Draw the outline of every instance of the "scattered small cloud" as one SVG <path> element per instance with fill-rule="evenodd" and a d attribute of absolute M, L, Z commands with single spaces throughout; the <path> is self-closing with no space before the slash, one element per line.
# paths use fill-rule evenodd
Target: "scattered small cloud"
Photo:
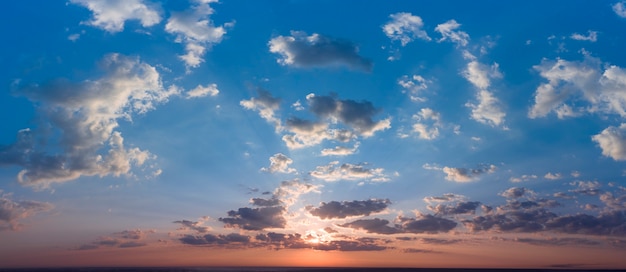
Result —
<path fill-rule="evenodd" d="M 596 42 L 598 34 L 597 31 L 593 31 L 589 30 L 587 35 L 586 36 L 578 33 L 574 33 L 569 37 L 574 40 L 583 41 Z"/>
<path fill-rule="evenodd" d="M 399 40 L 402 46 L 404 46 L 418 38 L 426 41 L 430 41 L 431 39 L 426 32 L 427 31 L 422 30 L 423 24 L 421 17 L 410 14 L 412 13 L 402 12 L 389 15 L 391 20 L 386 23 L 382 28 L 385 35 L 393 41 Z"/>
<path fill-rule="evenodd" d="M 278 153 L 269 158 L 270 162 L 270 166 L 267 168 L 263 168 L 260 170 L 265 171 L 271 173 L 277 173 L 275 172 L 284 173 L 293 173 L 297 172 L 295 168 L 290 168 L 289 165 L 293 163 L 293 160 L 281 153 Z"/>
<path fill-rule="evenodd" d="M 162 19 L 158 11 L 159 7 L 154 4 L 141 0 L 112 0 L 108 1 L 92 0 L 70 0 L 71 3 L 83 6 L 88 9 L 94 14 L 92 20 L 80 22 L 81 23 L 102 29 L 110 33 L 114 33 L 123 31 L 125 22 L 129 20 L 138 20 L 143 27 L 149 27 L 158 24 Z"/>

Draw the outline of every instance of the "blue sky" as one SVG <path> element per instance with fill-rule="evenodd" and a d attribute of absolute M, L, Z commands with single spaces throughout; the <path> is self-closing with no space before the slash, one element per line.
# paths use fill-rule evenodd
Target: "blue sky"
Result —
<path fill-rule="evenodd" d="M 352 1 L 120 1 L 73 0 L 69 1 L 23 1 L 4 4 L 0 31 L 7 40 L 2 47 L 0 115 L 4 116 L 0 144 L 0 235 L 7 242 L 0 246 L 0 263 L 6 266 L 115 265 L 275 265 L 531 267 L 569 266 L 623 268 L 626 230 L 626 166 L 626 60 L 623 55 L 626 1 L 553 1 L 548 3 L 505 1 L 460 2 Z M 309 262 L 294 263 L 291 257 L 303 254 Z M 385 261 L 372 261 L 371 254 L 385 254 Z M 27 262 L 27 256 L 38 256 L 39 263 Z"/>

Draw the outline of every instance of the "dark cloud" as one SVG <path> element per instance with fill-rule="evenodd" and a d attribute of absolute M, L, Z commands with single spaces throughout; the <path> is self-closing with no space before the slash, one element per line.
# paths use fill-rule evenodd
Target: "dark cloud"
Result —
<path fill-rule="evenodd" d="M 467 214 L 474 214 L 476 209 L 480 206 L 481 202 L 458 202 L 457 204 L 451 205 L 439 204 L 435 206 L 428 206 L 428 210 L 429 209 L 434 212 L 438 215 L 444 215 Z"/>
<path fill-rule="evenodd" d="M 309 94 L 306 98 L 310 106 L 309 110 L 321 118 L 329 118 L 341 121 L 342 122 L 351 127 L 361 135 L 367 137 L 372 135 L 377 131 L 386 129 L 390 127 L 390 120 L 386 119 L 379 121 L 375 121 L 371 118 L 381 110 L 374 107 L 372 103 L 368 101 L 340 100 L 333 96 L 320 96 L 313 94 Z"/>
<path fill-rule="evenodd" d="M 198 232 L 200 233 L 204 233 L 208 232 L 211 228 L 206 226 L 202 226 L 202 223 L 204 222 L 197 222 L 186 220 L 178 220 L 180 221 L 175 221 L 172 223 L 181 224 L 182 228 L 185 229 L 187 228 Z"/>
<path fill-rule="evenodd" d="M 274 197 L 269 199 L 259 198 L 252 198 L 250 201 L 252 205 L 259 206 L 276 206 L 281 204 L 281 201 L 278 199 Z"/>
<path fill-rule="evenodd" d="M 529 194 L 534 194 L 534 192 L 533 191 L 523 187 L 512 187 L 508 189 L 500 194 L 502 196 L 508 198 L 519 198 Z"/>
<path fill-rule="evenodd" d="M 54 208 L 53 204 L 34 201 L 13 201 L 10 194 L 3 194 L 0 189 L 0 231 L 5 230 L 19 230 L 23 226 L 21 220 L 39 213 L 48 211 Z"/>
<path fill-rule="evenodd" d="M 81 250 L 88 250 L 97 249 L 103 247 L 111 247 L 128 248 L 146 246 L 145 238 L 146 238 L 148 234 L 152 234 L 156 232 L 155 230 L 146 230 L 137 229 L 133 230 L 126 230 L 119 232 L 114 233 L 109 236 L 104 236 L 88 244 L 81 245 L 76 249 Z"/>
<path fill-rule="evenodd" d="M 603 244 L 599 241 L 581 238 L 552 238 L 546 239 L 524 238 L 517 238 L 513 241 L 520 242 L 534 245 L 547 246 L 595 246 Z"/>
<path fill-rule="evenodd" d="M 238 227 L 247 230 L 262 230 L 268 228 L 284 228 L 286 224 L 286 220 L 283 216 L 286 210 L 285 207 L 279 206 L 269 206 L 271 207 L 251 208 L 246 207 L 244 208 L 240 208 L 236 211 L 232 210 L 228 212 L 228 218 L 219 218 L 219 221 L 224 222 L 229 227 Z"/>
<path fill-rule="evenodd" d="M 358 229 L 362 229 L 369 233 L 386 234 L 390 234 L 401 233 L 402 230 L 389 226 L 390 221 L 383 219 L 376 218 L 372 219 L 361 219 L 348 223 L 340 225 L 338 226 L 342 227 Z"/>
<path fill-rule="evenodd" d="M 312 215 L 320 217 L 321 219 L 344 218 L 354 216 L 367 216 L 373 213 L 380 212 L 387 208 L 391 202 L 387 199 L 370 199 L 363 201 L 345 201 L 339 202 L 335 201 L 327 202 L 322 202 L 319 207 L 315 208 L 310 206 L 306 208 Z"/>
<path fill-rule="evenodd" d="M 303 32 L 292 31 L 292 36 L 279 36 L 270 40 L 269 44 L 270 52 L 278 54 L 282 57 L 278 59 L 279 64 L 300 67 L 318 67 L 338 65 L 344 65 L 351 68 L 368 72 L 372 70 L 372 62 L 358 54 L 358 47 L 353 43 L 349 41 L 326 36 L 315 33 L 310 36 Z"/>
<path fill-rule="evenodd" d="M 224 245 L 231 244 L 246 245 L 251 242 L 251 238 L 252 237 L 235 233 L 233 233 L 226 235 L 221 235 L 207 234 L 202 236 L 186 235 L 179 239 L 183 244 L 196 245 Z"/>
<path fill-rule="evenodd" d="M 403 232 L 414 233 L 433 233 L 447 232 L 453 229 L 457 226 L 456 222 L 449 219 L 439 217 L 431 215 L 422 215 L 418 218 L 410 218 L 400 217 L 399 220 L 401 222 L 400 226 Z"/>
<path fill-rule="evenodd" d="M 551 231 L 575 234 L 605 235 L 616 236 L 622 236 L 626 235 L 626 211 L 611 211 L 611 212 L 600 214 L 598 217 L 586 214 L 568 215 L 555 218 L 546 222 L 546 227 Z"/>

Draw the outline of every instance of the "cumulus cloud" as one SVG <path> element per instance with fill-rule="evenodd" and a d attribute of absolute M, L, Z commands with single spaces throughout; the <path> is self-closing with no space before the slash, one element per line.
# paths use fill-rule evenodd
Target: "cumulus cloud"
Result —
<path fill-rule="evenodd" d="M 233 26 L 233 22 L 225 24 L 221 26 L 215 26 L 209 17 L 216 11 L 209 4 L 217 0 L 193 0 L 193 4 L 190 9 L 180 12 L 173 12 L 165 25 L 165 31 L 176 36 L 176 42 L 185 44 L 186 54 L 178 57 L 184 61 L 188 69 L 198 67 L 204 60 L 202 59 L 205 52 L 213 45 L 221 42 L 226 33 L 226 29 Z"/>
<path fill-rule="evenodd" d="M 321 151 L 321 155 L 324 156 L 345 156 L 353 154 L 356 152 L 359 146 L 359 142 L 356 142 L 354 146 L 353 147 L 337 146 L 333 148 L 326 148 Z"/>
<path fill-rule="evenodd" d="M 427 99 L 421 96 L 422 92 L 428 89 L 428 85 L 432 82 L 426 79 L 420 75 L 413 75 L 411 76 L 405 75 L 398 79 L 398 84 L 403 88 L 403 92 L 408 94 L 411 101 L 418 102 L 423 102 L 427 100 Z"/>
<path fill-rule="evenodd" d="M 362 229 L 369 233 L 384 234 L 393 234 L 402 232 L 399 228 L 389 226 L 390 221 L 383 219 L 376 218 L 372 219 L 361 219 L 351 222 L 345 224 L 339 225 L 341 227 L 357 229 Z"/>
<path fill-rule="evenodd" d="M 496 62 L 490 67 L 475 60 L 471 60 L 467 65 L 465 70 L 462 73 L 463 77 L 467 79 L 471 84 L 477 88 L 476 99 L 478 103 L 467 102 L 466 106 L 472 109 L 471 118 L 479 122 L 493 126 L 499 126 L 503 124 L 506 115 L 501 108 L 501 102 L 494 96 L 492 92 L 488 90 L 491 84 L 491 79 L 496 78 L 501 78 L 502 76 L 498 69 L 498 65 Z"/>
<path fill-rule="evenodd" d="M 426 32 L 422 30 L 423 24 L 421 17 L 410 14 L 412 13 L 402 12 L 389 15 L 391 20 L 386 23 L 382 28 L 384 33 L 388 37 L 392 40 L 396 40 L 400 41 L 402 46 L 404 46 L 409 43 L 413 41 L 417 38 L 425 40 L 430 42 L 431 39 Z"/>
<path fill-rule="evenodd" d="M 431 204 L 432 203 L 448 202 L 455 201 L 461 201 L 466 199 L 466 197 L 465 196 L 451 193 L 447 193 L 440 196 L 433 196 L 425 197 L 423 200 L 427 203 Z"/>
<path fill-rule="evenodd" d="M 508 180 L 515 183 L 536 179 L 539 177 L 536 175 L 521 175 L 523 176 L 516 177 L 512 177 Z"/>
<path fill-rule="evenodd" d="M 602 131 L 601 133 L 592 136 L 592 140 L 598 144 L 602 150 L 602 155 L 609 157 L 617 161 L 621 161 L 626 160 L 626 123 L 622 123 L 619 127 L 610 126 Z"/>
<path fill-rule="evenodd" d="M 367 163 L 354 165 L 355 164 L 344 163 L 340 165 L 338 161 L 333 161 L 327 165 L 321 166 L 317 166 L 314 171 L 309 172 L 310 175 L 316 178 L 331 182 L 333 181 L 346 180 L 368 180 L 374 182 L 387 182 L 389 179 L 385 173 L 383 168 L 366 168 Z"/>
<path fill-rule="evenodd" d="M 217 84 L 212 84 L 205 86 L 199 85 L 195 88 L 187 92 L 186 93 L 186 97 L 187 99 L 194 98 L 198 98 L 208 96 L 216 96 L 220 93 L 217 87 Z"/>
<path fill-rule="evenodd" d="M 440 113 L 433 110 L 429 108 L 423 108 L 417 113 L 412 117 L 417 121 L 413 125 L 413 132 L 417 133 L 420 139 L 431 140 L 436 139 L 439 135 L 439 128 L 443 126 L 440 121 Z"/>
<path fill-rule="evenodd" d="M 54 208 L 53 204 L 27 200 L 20 200 L 16 201 L 11 198 L 12 194 L 4 194 L 0 189 L 0 231 L 7 230 L 18 230 L 23 227 L 22 220 L 40 213 L 48 211 Z"/>
<path fill-rule="evenodd" d="M 358 201 L 359 200 L 351 201 L 344 201 L 340 202 L 336 201 L 327 202 L 322 202 L 319 207 L 308 206 L 307 209 L 311 214 L 322 219 L 329 219 L 338 218 L 342 219 L 347 217 L 358 216 L 367 216 L 371 214 L 380 212 L 386 209 L 391 203 L 388 199 L 368 199 L 370 200 Z"/>
<path fill-rule="evenodd" d="M 283 217 L 286 210 L 283 206 L 268 206 L 270 207 L 250 208 L 246 207 L 240 208 L 236 211 L 232 210 L 227 213 L 229 217 L 223 218 L 219 218 L 219 221 L 225 223 L 227 227 L 237 227 L 246 230 L 261 230 L 269 228 L 284 228 L 286 225 L 286 219 Z"/>
<path fill-rule="evenodd" d="M 358 47 L 353 43 L 349 41 L 334 38 L 315 33 L 309 36 L 304 32 L 296 31 L 292 31 L 290 36 L 279 36 L 272 39 L 268 42 L 270 52 L 280 55 L 277 62 L 282 65 L 287 65 L 297 67 L 318 67 L 339 65 L 343 65 L 353 69 L 369 72 L 372 68 L 372 62 L 358 54 Z"/>
<path fill-rule="evenodd" d="M 544 178 L 551 180 L 557 180 L 562 178 L 562 177 L 561 173 L 554 173 L 548 172 L 548 173 L 544 175 Z"/>
<path fill-rule="evenodd" d="M 593 31 L 589 30 L 587 35 L 586 36 L 578 33 L 574 33 L 569 37 L 574 40 L 585 41 L 596 42 L 597 40 L 597 31 Z"/>
<path fill-rule="evenodd" d="M 50 138 L 50 134 L 44 131 L 25 129 L 18 132 L 17 141 L 13 144 L 0 148 L 0 163 L 18 165 L 25 168 L 18 173 L 18 181 L 24 185 L 36 187 L 48 187 L 51 183 L 68 181 L 83 176 L 129 175 L 133 166 L 142 166 L 145 162 L 154 158 L 153 154 L 135 147 L 126 147 L 121 133 L 117 130 L 119 119 L 131 120 L 133 114 L 142 114 L 155 108 L 157 104 L 165 102 L 172 96 L 181 93 L 176 86 L 164 87 L 159 74 L 154 67 L 142 62 L 137 57 L 129 57 L 118 54 L 109 54 L 99 63 L 104 75 L 99 78 L 86 80 L 77 83 L 61 79 L 42 85 L 35 84 L 21 88 L 20 93 L 37 103 L 40 119 L 54 131 L 58 133 L 58 137 Z M 46 153 L 55 149 L 55 154 Z"/>
<path fill-rule="evenodd" d="M 528 116 L 532 118 L 544 117 L 554 111 L 560 119 L 579 116 L 586 113 L 618 114 L 622 117 L 626 117 L 626 95 L 623 91 L 626 86 L 626 72 L 623 68 L 613 65 L 605 65 L 599 60 L 586 54 L 584 61 L 569 61 L 561 59 L 553 60 L 542 60 L 541 64 L 533 66 L 547 82 L 538 86 L 534 95 L 535 102 L 529 111 Z"/>
<path fill-rule="evenodd" d="M 620 17 L 625 18 L 626 18 L 626 1 L 621 1 L 616 3 L 612 6 L 613 11 Z"/>
<path fill-rule="evenodd" d="M 289 168 L 289 165 L 293 163 L 293 160 L 281 153 L 278 153 L 269 158 L 270 162 L 270 166 L 267 168 L 263 168 L 260 170 L 265 171 L 271 173 L 277 173 L 275 172 L 284 173 L 295 173 L 297 169 L 291 168 Z"/>
<path fill-rule="evenodd" d="M 427 233 L 432 234 L 444 232 L 448 232 L 453 229 L 458 225 L 455 221 L 448 219 L 436 216 L 425 214 L 427 215 L 421 215 L 416 218 L 407 218 L 403 217 L 397 218 L 400 222 L 399 226 L 403 232 L 412 233 Z"/>
<path fill-rule="evenodd" d="M 468 214 L 474 214 L 476 209 L 480 207 L 481 203 L 476 201 L 469 201 L 465 202 L 458 202 L 454 204 L 439 204 L 435 206 L 427 206 L 427 208 L 435 213 L 435 215 L 440 215 L 445 216 L 445 215 Z"/>
<path fill-rule="evenodd" d="M 438 26 L 434 29 L 441 34 L 442 38 L 438 42 L 449 40 L 457 44 L 457 46 L 466 46 L 468 43 L 470 38 L 468 34 L 463 31 L 457 30 L 461 25 L 454 20 L 450 20 L 442 24 L 436 25 Z"/>
<path fill-rule="evenodd" d="M 522 187 L 512 187 L 499 194 L 502 196 L 508 198 L 519 198 L 524 196 L 527 195 L 533 196 L 535 194 L 532 190 Z"/>
<path fill-rule="evenodd" d="M 268 122 L 274 125 L 277 132 L 283 129 L 282 127 L 280 118 L 276 116 L 276 111 L 279 109 L 281 100 L 272 96 L 272 94 L 267 91 L 262 89 L 257 89 L 258 97 L 252 98 L 248 100 L 244 100 L 240 101 L 240 105 L 246 109 L 251 110 L 258 111 L 259 115 Z"/>
<path fill-rule="evenodd" d="M 444 172 L 446 175 L 446 180 L 458 182 L 467 182 L 474 181 L 478 180 L 480 175 L 494 173 L 497 168 L 495 165 L 479 165 L 479 168 L 474 169 L 468 168 L 460 168 L 450 167 L 444 166 L 443 168 L 436 165 L 425 164 L 421 167 L 428 170 L 438 170 Z"/>
<path fill-rule="evenodd" d="M 123 31 L 125 22 L 129 20 L 138 20 L 143 27 L 149 27 L 159 23 L 162 19 L 159 14 L 157 6 L 148 2 L 141 0 L 111 0 L 107 1 L 97 0 L 70 0 L 71 3 L 83 6 L 88 9 L 93 13 L 93 19 L 81 23 L 90 25 L 104 30 L 111 33 Z"/>
<path fill-rule="evenodd" d="M 371 102 L 367 101 L 356 101 L 348 99 L 344 100 L 337 99 L 333 96 L 321 96 L 312 93 L 306 96 L 311 112 L 322 118 L 327 118 L 333 121 L 339 121 L 349 126 L 357 132 L 360 136 L 369 137 L 378 131 L 384 130 L 390 128 L 391 121 L 389 118 L 378 121 L 374 121 L 372 117 L 379 112 L 379 109 L 375 108 Z"/>

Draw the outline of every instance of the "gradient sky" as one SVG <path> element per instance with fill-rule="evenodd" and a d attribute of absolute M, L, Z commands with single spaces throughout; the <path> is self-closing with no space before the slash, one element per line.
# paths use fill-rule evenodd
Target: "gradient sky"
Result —
<path fill-rule="evenodd" d="M 612 1 L 275 1 L 27 0 L 5 2 L 1 10 L 0 83 L 0 267 L 57 266 L 186 266 L 205 265 L 473 267 L 555 267 L 626 268 L 626 78 L 626 2 Z"/>

